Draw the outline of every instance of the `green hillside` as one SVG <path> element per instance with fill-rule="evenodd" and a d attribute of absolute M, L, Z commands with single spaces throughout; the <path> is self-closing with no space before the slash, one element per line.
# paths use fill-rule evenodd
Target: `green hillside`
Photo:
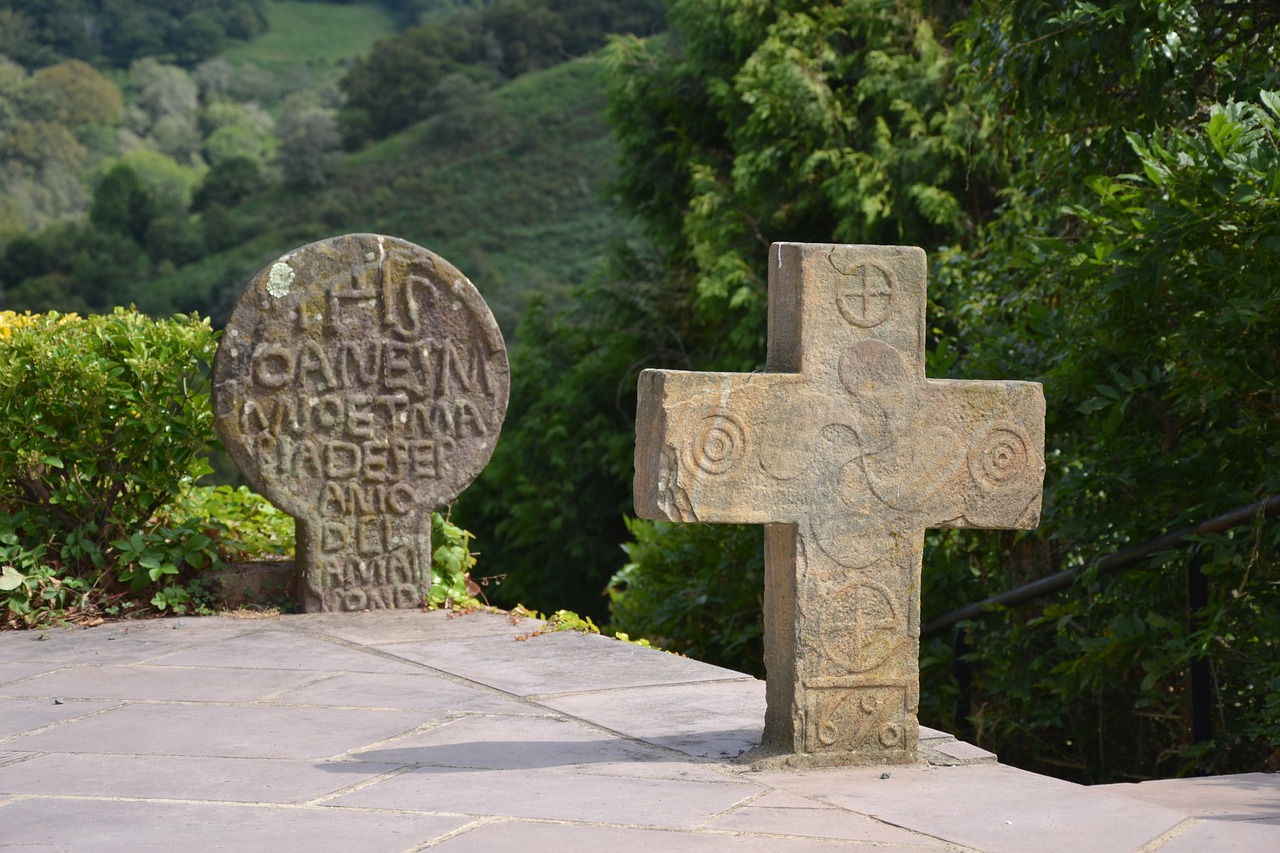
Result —
<path fill-rule="evenodd" d="M 302 244 L 336 234 L 363 231 L 384 233 L 416 242 L 448 258 L 477 283 L 509 336 L 530 291 L 545 292 L 552 298 L 591 275 L 611 241 L 628 238 L 631 229 L 601 192 L 614 173 L 614 149 L 605 120 L 599 62 L 589 57 L 525 76 L 493 92 L 478 91 L 449 110 L 344 160 L 330 184 L 313 192 L 277 186 L 229 210 L 242 243 L 159 277 L 137 301 L 140 308 L 154 314 L 200 309 L 223 322 L 245 284 L 265 263 Z"/>
<path fill-rule="evenodd" d="M 392 33 L 395 22 L 384 6 L 375 2 L 336 4 L 277 0 L 267 5 L 268 30 L 253 41 L 238 43 L 223 52 L 223 57 L 233 65 L 240 66 L 251 63 L 274 75 L 281 75 L 300 64 L 312 69 L 327 68 L 337 70 L 343 61 L 365 51 L 376 39 Z"/>

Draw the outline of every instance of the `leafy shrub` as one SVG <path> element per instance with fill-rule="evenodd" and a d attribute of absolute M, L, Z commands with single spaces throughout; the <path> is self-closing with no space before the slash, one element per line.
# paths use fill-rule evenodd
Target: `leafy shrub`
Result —
<path fill-rule="evenodd" d="M 270 503 L 267 499 L 245 487 L 215 486 L 194 486 L 183 494 L 180 512 L 183 516 L 200 519 L 203 526 L 218 533 L 216 545 L 218 556 L 226 562 L 274 556 L 285 557 L 292 555 L 295 547 L 295 523 L 293 518 Z"/>
<path fill-rule="evenodd" d="M 123 309 L 101 316 L 0 314 L 0 423 L 7 441 L 0 443 L 0 593 L 4 593 L 8 623 L 39 621 L 46 614 L 67 608 L 93 610 L 95 597 L 152 592 L 151 604 L 159 608 L 189 606 L 192 600 L 176 578 L 184 566 L 201 570 L 212 556 L 211 540 L 193 524 L 172 521 L 167 512 L 190 485 L 209 470 L 202 455 L 214 442 L 205 373 L 217 341 L 209 323 L 194 316 L 157 321 Z"/>
<path fill-rule="evenodd" d="M 216 447 L 206 373 L 218 339 L 207 321 L 192 315 L 159 322 L 119 308 L 106 316 L 0 314 L 0 419 L 9 440 L 0 446 L 0 624 L 15 627 L 148 611 L 201 612 L 217 604 L 216 573 L 226 563 L 294 553 L 295 520 L 243 486 L 197 486 L 196 480 L 211 471 L 203 456 Z M 479 589 L 468 577 L 477 557 L 470 549 L 474 536 L 439 513 L 432 513 L 433 575 L 424 603 L 429 607 L 471 606 Z"/>
<path fill-rule="evenodd" d="M 1280 444 L 1280 277 L 1280 96 L 1263 91 L 1260 104 L 1228 103 L 1207 107 L 1200 128 L 1128 136 L 1131 174 L 1087 178 L 1092 197 L 1068 208 L 1072 228 L 1048 234 L 1011 219 L 997 249 L 942 272 L 946 283 L 977 283 L 963 292 L 976 327 L 968 368 L 996 376 L 1034 369 L 1045 381 L 1050 410 L 1046 514 L 1038 537 L 1047 564 L 1031 574 L 1089 566 L 1101 557 L 1280 492 Z M 1101 576 L 1088 570 L 1070 590 L 1052 600 L 987 618 L 973 627 L 974 726 L 978 742 L 1020 766 L 1089 781 L 1261 769 L 1280 760 L 1280 667 L 1280 524 L 1258 518 L 1256 525 L 1202 538 L 1211 601 L 1191 626 L 1186 617 L 1186 552 L 1167 550 L 1122 573 Z M 979 600 L 1029 579 L 1018 567 L 1014 558 L 986 560 L 980 572 L 948 564 L 945 585 L 968 590 L 953 603 Z M 1192 659 L 1205 655 L 1213 672 L 1215 738 L 1208 745 L 1189 742 L 1187 673 Z M 938 643 L 926 652 L 925 683 L 943 681 L 951 653 Z M 922 715 L 949 727 L 949 709 L 922 690 Z"/>
<path fill-rule="evenodd" d="M 470 550 L 470 544 L 474 537 L 470 532 L 459 527 L 439 512 L 433 512 L 431 536 L 433 547 L 431 584 L 427 593 L 427 606 L 433 609 L 456 606 L 469 606 L 475 604 L 475 596 L 480 588 L 472 582 L 469 576 L 470 569 L 476 564 L 476 554 Z"/>
<path fill-rule="evenodd" d="M 611 580 L 609 591 L 612 609 L 610 628 L 623 635 L 642 634 L 655 645 L 707 662 L 763 675 L 761 601 L 764 574 L 762 528 L 755 526 L 715 525 L 681 525 L 628 518 L 627 527 L 634 540 L 623 546 L 629 561 Z"/>

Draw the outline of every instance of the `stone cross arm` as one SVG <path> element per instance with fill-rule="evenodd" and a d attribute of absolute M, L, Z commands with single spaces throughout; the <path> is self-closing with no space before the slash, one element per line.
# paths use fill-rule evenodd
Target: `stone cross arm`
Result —
<path fill-rule="evenodd" d="M 640 377 L 634 506 L 642 517 L 688 522 L 763 523 L 815 520 L 849 543 L 839 550 L 865 550 L 888 529 L 941 527 L 1034 528 L 1038 522 L 1041 495 L 1044 404 L 1040 385 L 1030 382 L 933 380 L 924 378 L 924 253 L 896 248 L 778 244 L 773 251 L 799 269 L 779 268 L 770 287 L 770 355 L 767 372 L 747 374 L 647 370 Z"/>

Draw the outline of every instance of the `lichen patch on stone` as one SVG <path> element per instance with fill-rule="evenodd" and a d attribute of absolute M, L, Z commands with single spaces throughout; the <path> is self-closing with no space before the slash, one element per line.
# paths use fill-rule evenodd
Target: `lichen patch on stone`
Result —
<path fill-rule="evenodd" d="M 276 262 L 271 268 L 266 288 L 270 295 L 277 298 L 281 298 L 288 295 L 296 275 L 295 271 L 285 262 Z"/>

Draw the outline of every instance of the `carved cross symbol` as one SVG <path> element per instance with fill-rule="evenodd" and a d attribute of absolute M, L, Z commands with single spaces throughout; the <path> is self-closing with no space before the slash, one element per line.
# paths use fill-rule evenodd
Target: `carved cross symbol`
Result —
<path fill-rule="evenodd" d="M 839 286 L 838 307 L 846 320 L 858 327 L 870 328 L 885 322 L 892 307 L 892 284 L 886 272 L 881 268 L 863 264 L 846 271 L 847 278 Z"/>
<path fill-rule="evenodd" d="M 932 527 L 1034 528 L 1038 522 L 1043 478 L 1044 401 L 1041 386 L 1032 382 L 932 380 L 925 377 L 925 254 L 919 248 L 780 243 L 770 249 L 768 372 L 745 374 L 647 370 L 640 376 L 634 506 L 641 517 L 689 522 L 766 524 L 765 654 L 768 704 L 763 745 L 772 750 L 822 755 L 828 761 L 877 763 L 913 761 L 918 738 L 920 581 L 924 529 Z"/>

